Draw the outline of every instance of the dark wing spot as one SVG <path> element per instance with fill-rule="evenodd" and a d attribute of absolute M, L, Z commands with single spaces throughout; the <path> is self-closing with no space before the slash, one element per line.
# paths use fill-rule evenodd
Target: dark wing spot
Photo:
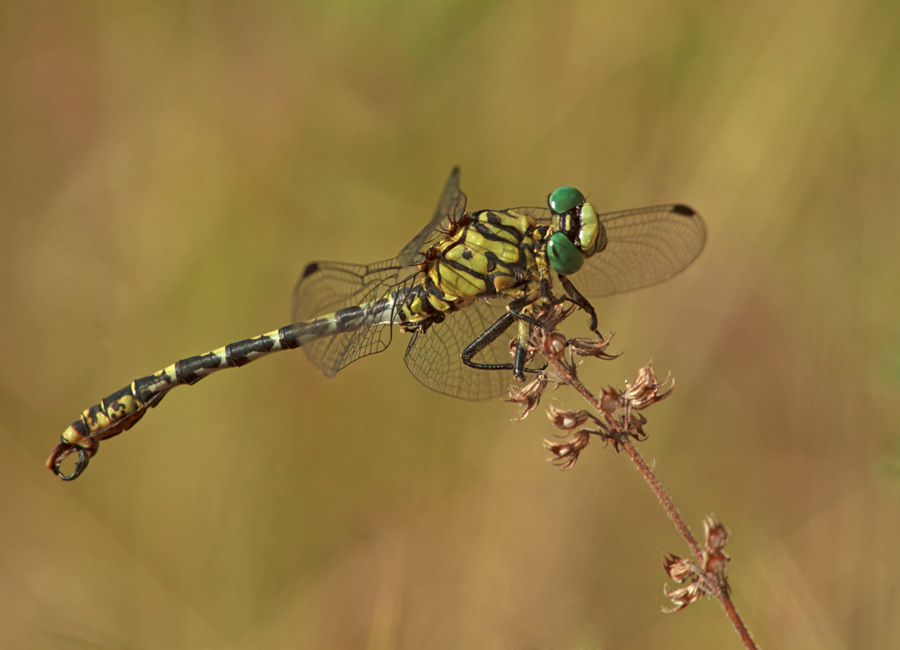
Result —
<path fill-rule="evenodd" d="M 677 204 L 672 206 L 671 210 L 672 212 L 686 216 L 695 216 L 697 213 L 690 207 L 686 205 L 682 204 Z"/>
<path fill-rule="evenodd" d="M 472 251 L 468 248 L 464 248 L 462 255 L 463 259 L 468 260 L 472 259 L 473 255 Z"/>
<path fill-rule="evenodd" d="M 307 265 L 302 275 L 303 278 L 307 277 L 312 274 L 317 272 L 319 269 L 319 265 L 316 261 Z"/>

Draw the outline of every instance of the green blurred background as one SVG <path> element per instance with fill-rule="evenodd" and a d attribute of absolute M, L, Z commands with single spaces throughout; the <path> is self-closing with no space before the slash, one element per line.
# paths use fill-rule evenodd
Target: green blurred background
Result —
<path fill-rule="evenodd" d="M 647 455 L 694 529 L 712 511 L 730 528 L 734 599 L 761 645 L 775 648 L 896 648 L 900 643 L 898 439 L 900 401 L 900 4 L 843 0 L 739 3 L 646 1 L 631 2 L 295 3 L 272 2 L 4 2 L 0 11 L 0 330 L 4 348 L 0 368 L 0 646 L 7 648 L 722 648 L 740 645 L 717 603 L 704 601 L 676 615 L 663 615 L 661 552 L 688 552 L 626 457 L 594 444 L 569 474 L 549 467 L 541 441 L 555 432 L 539 411 L 518 425 L 509 403 L 465 403 L 430 392 L 407 374 L 401 344 L 325 380 L 298 350 L 174 392 L 133 431 L 106 443 L 81 480 L 64 485 L 43 464 L 65 426 L 102 396 L 171 362 L 287 324 L 291 288 L 306 263 L 317 258 L 367 262 L 394 256 L 428 219 L 450 168 L 459 163 L 471 209 L 542 204 L 548 192 L 565 183 L 587 190 L 599 211 L 675 201 L 691 204 L 708 219 L 708 247 L 690 271 L 665 285 L 595 303 L 621 359 L 587 364 L 582 375 L 593 388 L 630 379 L 646 360 L 679 379 L 675 395 L 649 412 Z M 576 397 L 559 391 L 544 402 L 580 408 Z"/>

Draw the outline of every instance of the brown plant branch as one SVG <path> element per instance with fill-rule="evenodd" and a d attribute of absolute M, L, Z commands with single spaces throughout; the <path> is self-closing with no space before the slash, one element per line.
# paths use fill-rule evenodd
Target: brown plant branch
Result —
<path fill-rule="evenodd" d="M 670 377 L 659 383 L 649 362 L 638 371 L 637 380 L 623 391 L 612 387 L 595 394 L 578 379 L 576 356 L 611 359 L 617 356 L 606 352 L 610 338 L 568 340 L 554 328 L 572 312 L 557 305 L 535 309 L 535 316 L 545 327 L 535 329 L 527 346 L 529 359 L 537 352 L 543 355 L 555 372 L 543 372 L 522 388 L 512 388 L 508 400 L 520 404 L 523 410 L 516 419 L 521 420 L 538 405 L 544 390 L 549 383 L 574 388 L 597 412 L 563 410 L 550 406 L 547 414 L 554 425 L 564 433 L 560 442 L 544 441 L 553 456 L 550 461 L 562 470 L 571 469 L 594 435 L 611 444 L 617 450 L 624 449 L 659 500 L 666 513 L 688 545 L 696 561 L 668 554 L 664 557 L 663 566 L 669 578 L 683 586 L 664 591 L 674 604 L 667 612 L 679 611 L 705 595 L 719 601 L 740 636 L 745 647 L 754 650 L 758 649 L 731 599 L 731 590 L 725 572 L 730 559 L 722 550 L 730 539 L 730 533 L 714 516 L 708 516 L 704 522 L 705 537 L 703 546 L 695 538 L 669 495 L 634 444 L 648 438 L 643 428 L 647 421 L 641 411 L 669 396 L 674 388 L 674 380 Z M 589 423 L 597 428 L 583 428 Z"/>

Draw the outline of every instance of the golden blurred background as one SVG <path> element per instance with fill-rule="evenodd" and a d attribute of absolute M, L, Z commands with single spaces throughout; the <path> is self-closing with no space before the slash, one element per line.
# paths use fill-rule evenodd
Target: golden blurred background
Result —
<path fill-rule="evenodd" d="M 563 2 L 66 2 L 5 2 L 0 10 L 0 341 L 0 445 L 4 451 L 0 482 L 0 648 L 428 648 L 728 648 L 741 646 L 717 603 L 705 600 L 675 615 L 664 615 L 662 552 L 688 552 L 628 459 L 595 443 L 568 474 L 548 466 L 542 440 L 556 433 L 540 411 L 513 425 L 514 405 L 455 401 L 419 386 L 402 364 L 405 341 L 327 380 L 297 350 L 174 392 L 132 431 L 105 443 L 83 478 L 65 485 L 43 466 L 60 433 L 83 409 L 136 378 L 177 360 L 287 324 L 291 289 L 306 263 L 316 259 L 368 262 L 393 256 L 428 220 L 451 166 L 459 163 L 470 209 L 540 204 L 559 184 L 581 187 L 602 212 L 671 201 L 689 203 L 706 217 L 710 239 L 697 264 L 668 284 L 594 303 L 621 359 L 585 364 L 582 377 L 595 389 L 630 378 L 650 357 L 661 376 L 671 369 L 678 382 L 674 396 L 648 412 L 650 439 L 641 446 L 695 531 L 712 511 L 730 528 L 734 600 L 763 648 L 900 648 L 898 440 L 900 413 L 900 4 L 843 0 L 737 3 L 648 0 L 627 3 Z M 560 391 L 543 402 L 581 409 L 577 396 Z"/>

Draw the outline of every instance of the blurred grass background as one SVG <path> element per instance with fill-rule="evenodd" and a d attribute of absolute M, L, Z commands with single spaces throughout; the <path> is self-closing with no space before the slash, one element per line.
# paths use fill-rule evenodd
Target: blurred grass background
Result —
<path fill-rule="evenodd" d="M 429 217 L 449 170 L 460 163 L 471 209 L 539 204 L 559 184 L 584 188 L 599 211 L 675 201 L 691 204 L 707 218 L 710 234 L 705 254 L 682 277 L 658 287 L 595 303 L 622 359 L 585 366 L 582 376 L 595 388 L 629 378 L 652 356 L 656 370 L 678 378 L 675 396 L 651 411 L 645 452 L 697 533 L 703 516 L 714 511 L 733 532 L 731 577 L 736 603 L 763 647 L 802 648 L 900 648 L 898 457 L 900 360 L 900 4 L 842 0 L 740 3 L 670 2 L 203 2 L 36 2 L 0 5 L 0 341 L 0 444 L 5 453 L 0 476 L 0 646 L 11 648 L 720 648 L 740 646 L 718 605 L 707 600 L 676 615 L 663 615 L 661 552 L 688 553 L 626 457 L 593 445 L 569 474 L 550 468 L 540 441 L 554 432 L 540 413 L 515 426 L 513 405 L 455 401 L 422 388 L 404 369 L 402 343 L 327 380 L 297 351 L 174 392 L 133 431 L 105 444 L 84 477 L 69 485 L 55 479 L 42 465 L 61 432 L 83 409 L 120 387 L 173 361 L 287 324 L 290 291 L 305 264 L 315 258 L 367 262 L 394 256 Z M 580 408 L 573 394 L 555 393 L 554 403 Z"/>

